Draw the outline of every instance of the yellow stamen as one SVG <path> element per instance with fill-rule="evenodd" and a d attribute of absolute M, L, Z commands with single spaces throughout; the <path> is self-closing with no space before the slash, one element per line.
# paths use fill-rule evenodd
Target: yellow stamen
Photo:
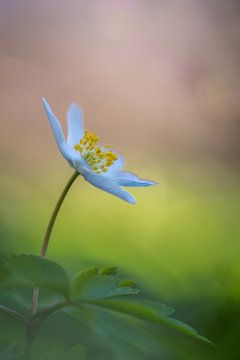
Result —
<path fill-rule="evenodd" d="M 90 131 L 85 129 L 84 134 L 82 139 L 80 139 L 79 144 L 74 145 L 74 149 L 79 152 L 83 158 L 88 164 L 96 174 L 100 174 L 103 172 L 107 172 L 109 167 L 118 159 L 118 156 L 110 150 L 110 146 L 104 146 L 104 148 L 96 145 L 99 141 L 99 137 L 93 133 L 89 132 Z M 109 151 L 104 151 L 107 150 Z"/>
<path fill-rule="evenodd" d="M 80 145 L 78 144 L 77 143 L 74 147 L 76 151 L 80 151 Z"/>

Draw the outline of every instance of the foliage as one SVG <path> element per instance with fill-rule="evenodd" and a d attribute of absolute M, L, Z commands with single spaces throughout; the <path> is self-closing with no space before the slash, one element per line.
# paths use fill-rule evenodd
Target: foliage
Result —
<path fill-rule="evenodd" d="M 133 281 L 117 278 L 117 268 L 111 267 L 102 269 L 92 268 L 81 271 L 71 279 L 61 265 L 53 261 L 32 255 L 21 255 L 1 259 L 0 270 L 1 302 L 0 313 L 13 319 L 24 326 L 30 326 L 38 335 L 46 324 L 54 327 L 56 333 L 59 316 L 66 317 L 72 326 L 72 332 L 76 335 L 72 341 L 60 347 L 45 346 L 45 351 L 38 349 L 38 340 L 35 341 L 34 350 L 34 359 L 39 360 L 56 359 L 99 359 L 99 349 L 104 347 L 105 359 L 137 359 L 146 358 L 145 355 L 154 356 L 163 352 L 161 341 L 157 340 L 155 335 L 165 329 L 173 333 L 178 333 L 182 336 L 188 336 L 206 343 L 211 343 L 208 339 L 198 334 L 196 330 L 186 324 L 171 317 L 175 310 L 157 301 L 145 299 Z M 34 287 L 39 287 L 45 303 L 40 303 L 37 313 L 33 316 L 29 316 L 29 296 Z M 2 358 L 17 359 L 23 358 L 23 345 L 20 343 L 14 352 L 12 347 L 4 350 L 1 354 Z"/>

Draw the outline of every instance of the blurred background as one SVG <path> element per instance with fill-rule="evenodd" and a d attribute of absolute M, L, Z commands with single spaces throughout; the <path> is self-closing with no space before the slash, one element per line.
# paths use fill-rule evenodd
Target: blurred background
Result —
<path fill-rule="evenodd" d="M 87 266 L 117 265 L 121 273 L 132 277 L 152 298 L 156 298 L 176 308 L 176 317 L 192 325 L 217 344 L 214 350 L 194 344 L 178 344 L 171 355 L 163 355 L 162 359 L 239 359 L 240 313 L 240 243 L 239 211 L 240 189 L 239 165 L 240 151 L 240 45 L 240 3 L 236 0 L 214 0 L 210 1 L 178 0 L 88 0 L 41 0 L 0 0 L 0 99 L 1 129 L 0 133 L 1 253 L 39 253 L 42 237 L 57 197 L 72 171 L 58 151 L 41 103 L 41 96 L 45 96 L 65 128 L 65 114 L 71 101 L 77 101 L 84 110 L 86 126 L 100 136 L 103 143 L 113 146 L 126 157 L 126 169 L 161 183 L 158 187 L 131 190 L 138 202 L 136 206 L 131 206 L 89 185 L 79 178 L 72 189 L 58 218 L 47 255 L 66 266 L 70 273 Z M 11 330 L 1 342 L 5 346 L 13 334 Z M 1 330 L 8 328 L 7 320 L 2 320 Z M 152 359 L 147 348 L 143 359 Z"/>

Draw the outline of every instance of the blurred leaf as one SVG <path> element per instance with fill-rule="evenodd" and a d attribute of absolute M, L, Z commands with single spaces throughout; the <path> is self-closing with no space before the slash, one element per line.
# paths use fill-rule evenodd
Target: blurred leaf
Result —
<path fill-rule="evenodd" d="M 69 302 L 65 301 L 64 302 L 60 302 L 55 304 L 51 306 L 49 306 L 37 312 L 31 319 L 32 324 L 34 324 L 34 326 L 38 326 L 44 319 L 53 314 L 53 313 L 66 307 L 69 306 Z"/>
<path fill-rule="evenodd" d="M 88 280 L 90 281 L 84 283 L 83 287 L 83 283 L 78 294 L 74 299 L 76 301 L 90 299 L 102 299 L 111 297 L 120 296 L 135 295 L 139 293 L 139 290 L 128 287 L 119 287 L 119 280 L 112 276 L 107 276 L 99 275 L 95 277 Z"/>
<path fill-rule="evenodd" d="M 198 333 L 198 331 L 189 325 L 181 321 L 177 320 L 173 318 L 166 318 L 165 320 L 165 324 L 169 327 L 174 329 L 182 333 L 190 336 L 199 340 L 207 343 L 211 345 L 214 345 L 211 341 L 206 338 Z"/>
<path fill-rule="evenodd" d="M 9 269 L 7 267 L 6 260 L 1 254 L 0 259 L 0 284 L 6 281 L 6 280 L 9 275 Z"/>
<path fill-rule="evenodd" d="M 160 321 L 155 319 L 161 319 L 166 317 L 170 315 L 174 312 L 174 309 L 165 305 L 161 303 L 149 300 L 139 300 L 135 299 L 131 300 L 102 299 L 104 300 L 98 299 L 100 300 L 96 300 L 88 301 L 87 303 L 105 308 L 111 310 L 117 311 L 123 313 L 136 317 L 140 319 L 145 320 L 152 322 L 158 322 Z"/>
<path fill-rule="evenodd" d="M 112 275 L 106 275 L 106 273 L 110 274 L 116 272 L 115 266 L 110 268 L 106 268 L 99 273 L 98 269 L 94 268 L 83 271 L 74 279 L 72 286 L 72 299 L 75 301 L 86 299 L 100 299 L 112 297 L 119 296 L 135 295 L 139 293 L 138 289 L 125 286 L 121 286 L 120 287 L 121 283 L 117 277 Z"/>
<path fill-rule="evenodd" d="M 115 312 L 102 311 L 102 308 L 92 307 L 91 310 L 93 317 L 88 319 L 88 324 L 95 333 L 105 341 L 105 346 L 112 350 L 111 352 L 119 356 L 120 349 L 124 353 L 123 359 L 130 358 L 126 355 L 130 353 L 132 354 L 129 348 L 135 348 L 136 350 L 150 354 L 159 353 L 162 349 L 157 340 L 150 333 L 146 325 L 136 318 Z M 79 311 L 79 318 L 80 320 L 82 315 Z M 102 326 L 103 322 L 105 326 Z"/>
<path fill-rule="evenodd" d="M 112 268 L 106 268 L 99 273 L 98 269 L 94 268 L 81 272 L 75 279 L 73 283 L 73 301 L 82 306 L 84 304 L 97 306 L 109 310 L 132 316 L 138 319 L 154 324 L 160 324 L 184 334 L 205 342 L 211 343 L 209 340 L 199 335 L 197 331 L 189 325 L 175 319 L 169 317 L 174 311 L 174 309 L 158 302 L 154 301 L 139 299 L 126 299 L 116 300 L 114 297 L 139 294 L 139 290 L 125 285 L 136 285 L 130 280 L 124 280 L 120 281 L 116 276 L 104 274 L 115 273 L 115 268 L 111 267 Z M 81 317 L 81 313 L 72 311 L 72 315 L 76 315 L 77 318 Z"/>
<path fill-rule="evenodd" d="M 63 345 L 55 346 L 57 345 L 53 346 L 52 346 L 46 350 L 45 348 L 41 349 L 42 351 L 34 354 L 34 359 L 39 360 L 54 360 L 52 359 L 65 360 L 66 358 L 64 353 L 64 349 Z"/>
<path fill-rule="evenodd" d="M 133 288 L 137 287 L 137 284 L 133 281 L 129 279 L 123 279 L 119 281 L 118 287 L 129 287 Z"/>
<path fill-rule="evenodd" d="M 87 359 L 87 349 L 81 345 L 79 344 L 78 344 L 74 346 L 66 353 L 66 359 L 71 360 L 83 360 Z"/>
<path fill-rule="evenodd" d="M 24 322 L 25 319 L 24 318 L 21 314 L 5 306 L 1 305 L 0 306 L 0 313 L 1 313 L 7 316 L 19 321 Z"/>
<path fill-rule="evenodd" d="M 83 270 L 78 274 L 75 277 L 72 283 L 71 290 L 73 297 L 77 297 L 81 295 L 82 288 L 83 290 L 85 286 L 90 280 L 98 275 L 98 269 L 96 268 L 92 268 L 84 270 Z"/>
<path fill-rule="evenodd" d="M 22 298 L 25 294 L 24 293 L 22 297 L 19 293 L 19 289 L 15 289 L 11 288 L 1 287 L 0 290 L 0 303 L 4 306 L 6 306 L 17 312 L 22 313 L 20 314 L 25 314 L 29 312 L 29 308 L 31 303 L 31 289 L 24 289 L 25 290 L 30 290 L 30 292 L 28 298 L 28 304 L 25 303 Z M 22 293 L 27 291 L 23 291 L 23 288 Z"/>
<path fill-rule="evenodd" d="M 154 301 L 146 300 L 135 300 L 103 299 L 97 299 L 95 300 L 84 301 L 90 305 L 99 306 L 107 310 L 110 310 L 126 314 L 151 323 L 165 325 L 170 328 L 182 333 L 190 336 L 202 341 L 212 344 L 209 340 L 202 336 L 198 334 L 196 330 L 187 324 L 172 318 L 167 317 L 175 311 L 171 308 L 163 304 Z"/>
<path fill-rule="evenodd" d="M 15 344 L 11 344 L 5 349 L 1 351 L 0 352 L 0 360 L 21 360 L 23 359 L 23 355 L 20 351 L 19 353 L 18 346 Z"/>
<path fill-rule="evenodd" d="M 156 301 L 137 299 L 135 295 L 139 293 L 138 289 L 132 287 L 136 284 L 129 280 L 120 280 L 115 276 L 116 268 L 112 267 L 100 271 L 96 268 L 88 269 L 80 272 L 74 279 L 71 285 L 65 270 L 55 262 L 30 255 L 13 256 L 6 262 L 8 271 L 4 271 L 4 282 L 11 287 L 16 286 L 30 288 L 35 286 L 46 289 L 52 290 L 65 296 L 65 301 L 61 300 L 40 310 L 31 320 L 37 326 L 47 317 L 57 311 L 64 310 L 59 314 L 66 314 L 79 323 L 79 330 L 81 345 L 75 346 L 71 350 L 67 350 L 72 343 L 66 346 L 47 349 L 47 353 L 38 354 L 37 360 L 59 359 L 87 359 L 87 348 L 96 346 L 96 341 L 91 341 L 98 336 L 101 342 L 104 341 L 104 348 L 106 352 L 110 351 L 113 359 L 144 359 L 147 353 L 152 356 L 162 353 L 162 343 L 160 347 L 150 332 L 142 330 L 135 336 L 134 326 L 139 326 L 138 322 L 143 320 L 142 326 L 155 328 L 157 324 L 165 326 L 164 332 L 168 328 L 187 335 L 199 340 L 210 343 L 207 339 L 198 334 L 192 327 L 180 321 L 169 317 L 174 311 L 174 309 Z M 118 326 L 117 317 L 123 319 L 123 324 Z M 150 343 L 153 351 L 147 350 Z M 128 334 L 129 325 L 132 333 Z M 88 335 L 82 337 L 86 330 Z M 128 295 L 134 295 L 129 300 Z M 76 338 L 75 343 L 80 340 Z"/>
<path fill-rule="evenodd" d="M 37 287 L 44 288 L 61 294 L 68 298 L 70 283 L 67 273 L 65 271 L 60 265 L 53 261 L 36 256 L 32 255 L 21 255 L 19 256 L 14 256 L 7 260 L 6 264 L 8 271 L 8 276 L 5 277 L 4 285 L 8 287 L 31 287 L 29 288 Z"/>
<path fill-rule="evenodd" d="M 106 267 L 104 268 L 100 271 L 101 276 L 102 275 L 111 275 L 115 276 L 117 273 L 118 268 L 116 267 Z"/>
<path fill-rule="evenodd" d="M 116 278 L 112 276 L 98 276 L 93 279 L 87 284 L 86 285 L 84 290 L 81 295 L 80 300 L 85 299 L 101 299 L 119 296 L 135 295 L 139 293 L 139 290 L 128 287 L 119 287 L 119 280 Z"/>
<path fill-rule="evenodd" d="M 43 346 L 41 348 L 34 352 L 34 357 L 33 355 L 34 360 L 67 360 L 86 360 L 87 350 L 86 348 L 79 344 L 72 346 L 69 350 L 65 349 L 63 345 L 54 345 L 49 347 Z"/>

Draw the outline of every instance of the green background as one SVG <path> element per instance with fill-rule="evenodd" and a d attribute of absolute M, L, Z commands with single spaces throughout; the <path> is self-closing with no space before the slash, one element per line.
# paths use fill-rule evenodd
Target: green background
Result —
<path fill-rule="evenodd" d="M 132 206 L 93 187 L 79 177 L 70 191 L 57 220 L 49 246 L 48 257 L 62 264 L 70 274 L 89 266 L 118 266 L 120 275 L 134 279 L 145 294 L 152 299 L 157 299 L 176 309 L 176 318 L 185 321 L 215 343 L 214 349 L 163 330 L 159 330 L 159 343 L 163 342 L 161 359 L 239 359 L 240 313 L 239 221 L 240 199 L 239 154 L 240 135 L 239 120 L 240 113 L 239 100 L 240 85 L 239 76 L 239 6 L 237 1 L 215 0 L 208 3 L 195 0 L 181 1 L 115 0 L 91 1 L 60 0 L 44 1 L 0 1 L 0 75 L 1 79 L 0 96 L 1 129 L 0 134 L 0 226 L 1 254 L 39 253 L 43 236 L 53 207 L 72 170 L 57 149 L 41 101 L 42 96 L 46 97 L 66 130 L 65 115 L 71 101 L 76 101 L 83 107 L 86 127 L 98 135 L 102 144 L 112 146 L 126 158 L 125 169 L 158 182 L 158 187 L 130 189 L 138 203 Z M 145 348 L 143 359 L 159 359 L 158 355 L 150 354 L 155 345 L 142 333 L 146 325 L 129 319 L 128 326 L 119 318 L 114 323 L 96 313 L 95 318 L 98 325 L 92 345 L 100 345 L 94 357 L 108 359 L 103 347 L 107 344 L 116 350 L 118 360 L 142 359 L 135 349 L 128 353 L 114 341 L 117 330 L 125 337 L 136 335 L 137 343 Z M 71 330 L 76 333 L 76 324 L 60 314 L 48 321 L 42 331 L 38 346 L 51 347 L 74 343 Z M 13 322 L 0 317 L 0 348 L 23 338 L 22 330 Z M 61 348 L 58 355 L 48 355 L 52 358 L 60 358 Z M 158 334 L 155 328 L 149 328 L 150 333 Z M 110 332 L 106 335 L 102 334 L 103 329 Z"/>

